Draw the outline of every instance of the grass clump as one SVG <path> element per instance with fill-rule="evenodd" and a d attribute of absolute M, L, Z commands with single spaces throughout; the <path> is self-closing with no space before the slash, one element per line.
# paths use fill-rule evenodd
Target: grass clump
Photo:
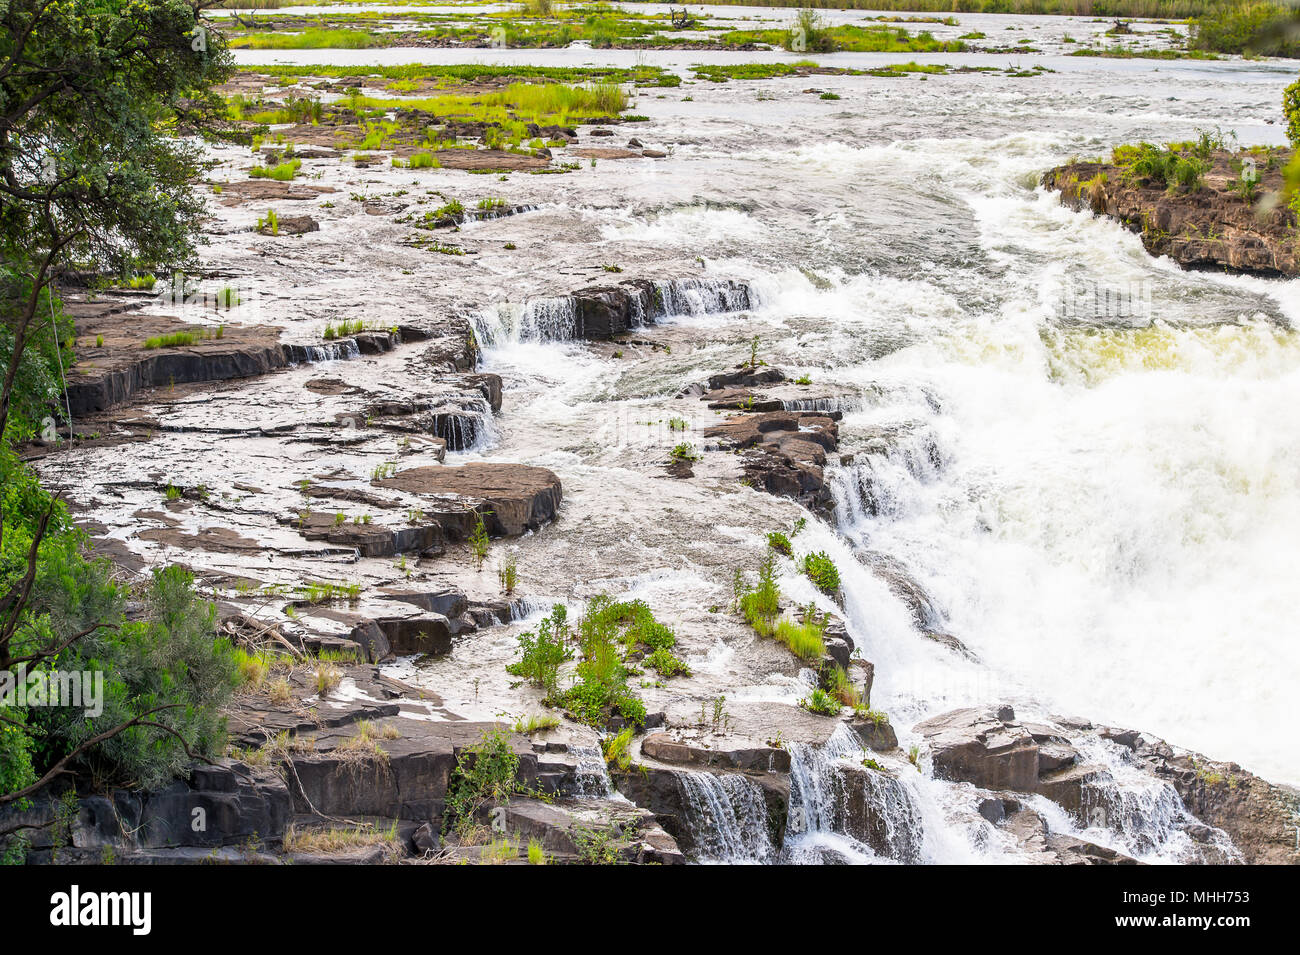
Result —
<path fill-rule="evenodd" d="M 288 181 L 293 180 L 301 166 L 301 160 L 292 159 L 272 167 L 257 165 L 250 170 L 250 178 L 266 178 L 278 181 Z"/>
<path fill-rule="evenodd" d="M 842 704 L 858 710 L 864 706 L 861 695 L 851 682 L 845 669 L 838 664 L 834 664 L 824 675 L 824 680 L 827 692 Z"/>
<path fill-rule="evenodd" d="M 205 329 L 193 329 L 147 338 L 143 345 L 146 350 L 152 350 L 167 347 L 188 347 L 213 338 L 212 331 Z"/>
<path fill-rule="evenodd" d="M 536 837 L 530 837 L 527 847 L 527 860 L 530 865 L 545 865 L 549 863 L 549 858 L 544 850 L 542 842 Z"/>
<path fill-rule="evenodd" d="M 560 720 L 556 716 L 531 714 L 526 717 L 519 718 L 513 726 L 514 732 L 526 735 L 552 730 L 558 728 L 560 724 Z"/>
<path fill-rule="evenodd" d="M 769 547 L 776 552 L 788 557 L 792 556 L 792 546 L 788 536 L 783 532 L 775 531 L 767 533 L 767 542 Z"/>
<path fill-rule="evenodd" d="M 622 771 L 627 771 L 631 766 L 631 757 L 630 748 L 634 735 L 634 729 L 629 726 L 617 734 L 606 738 L 601 741 L 602 753 L 607 765 L 611 765 Z"/>
<path fill-rule="evenodd" d="M 510 554 L 498 569 L 498 577 L 501 592 L 508 596 L 514 594 L 518 581 L 518 560 L 514 554 Z"/>
<path fill-rule="evenodd" d="M 1169 144 L 1162 147 L 1145 142 L 1132 146 L 1117 146 L 1112 153 L 1112 162 L 1126 171 L 1131 180 L 1165 187 L 1169 193 L 1181 192 L 1185 193 L 1197 191 L 1202 186 L 1204 173 L 1210 168 L 1205 140 L 1196 144 Z"/>
<path fill-rule="evenodd" d="M 490 540 L 484 520 L 484 512 L 477 512 L 476 521 L 468 541 L 471 558 L 474 562 L 477 570 L 481 571 L 490 549 Z"/>
<path fill-rule="evenodd" d="M 819 661 L 825 654 L 824 630 L 828 621 L 827 617 L 819 617 L 811 605 L 803 611 L 801 622 L 781 615 L 780 603 L 781 595 L 776 579 L 776 561 L 774 553 L 769 550 L 765 555 L 760 566 L 757 584 L 750 589 L 741 572 L 737 571 L 735 585 L 737 610 L 760 636 L 775 638 L 801 659 L 810 662 Z"/>
<path fill-rule="evenodd" d="M 798 705 L 808 711 L 822 715 L 833 716 L 838 715 L 841 709 L 841 704 L 837 699 L 819 687 L 814 689 L 809 696 L 800 700 Z"/>

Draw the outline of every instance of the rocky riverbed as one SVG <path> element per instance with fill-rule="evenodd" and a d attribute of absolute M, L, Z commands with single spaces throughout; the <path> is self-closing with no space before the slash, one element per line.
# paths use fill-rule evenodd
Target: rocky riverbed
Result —
<path fill-rule="evenodd" d="M 433 118 L 392 113 L 387 138 L 328 110 L 314 123 L 279 123 L 257 149 L 217 147 L 205 272 L 164 291 L 65 289 L 79 332 L 67 397 L 76 439 L 26 449 L 47 483 L 63 490 L 102 551 L 129 572 L 181 561 L 217 603 L 226 635 L 277 656 L 229 708 L 230 755 L 159 792 L 85 793 L 69 846 L 34 839 L 34 857 L 64 861 L 523 861 L 533 840 L 552 862 L 1293 862 L 1295 792 L 1259 776 L 1276 741 L 1234 730 L 1249 759 L 1196 719 L 1133 704 L 1124 687 L 1156 685 L 1141 667 L 1089 670 L 1126 629 L 1094 609 L 1053 617 L 1060 591 L 1097 595 L 1165 634 L 1189 574 L 1171 570 L 1161 599 L 1144 573 L 1167 545 L 1124 536 L 1125 489 L 1099 483 L 1118 446 L 1057 402 L 1094 403 L 1095 421 L 1123 417 L 1101 401 L 1130 331 L 1106 327 L 1100 358 L 1051 314 L 1015 338 L 1028 287 L 1078 249 L 1115 249 L 1105 266 L 1140 270 L 1121 230 L 1064 209 L 1033 183 L 1079 143 L 1027 148 L 1018 129 L 991 130 L 988 142 L 951 116 L 944 146 L 915 129 L 862 128 L 856 115 L 897 116 L 908 101 L 937 118 L 963 96 L 1011 100 L 1032 79 L 973 74 L 926 79 L 824 76 L 850 103 L 810 96 L 807 77 L 641 89 L 634 108 L 649 119 L 582 116 L 524 131 L 544 145 L 497 149 L 488 127 L 441 128 L 437 164 L 411 166 Z M 671 629 L 688 672 L 634 681 L 647 715 L 623 754 L 607 750 L 621 726 L 591 727 L 506 670 L 556 603 L 576 617 L 599 595 L 642 600 Z M 1272 375 L 1295 375 L 1288 317 L 1271 287 L 1204 281 L 1165 293 L 1216 335 L 1267 351 Z M 735 612 L 735 574 L 751 581 L 771 553 L 787 619 L 823 621 L 823 655 L 802 659 Z M 475 807 L 472 826 L 444 826 L 458 783 L 492 739 L 505 741 L 519 792 Z M 342 101 L 345 84 L 306 72 L 290 78 L 243 74 L 238 89 L 280 104 L 307 95 Z M 1017 460 L 1018 428 L 1051 448 L 1070 424 L 1095 457 Z M 841 672 L 859 707 L 816 713 L 805 703 Z M 802 568 L 817 553 L 838 567 L 838 586 L 819 588 Z M 1077 524 L 1050 522 L 1066 505 L 1036 484 L 1044 472 L 1080 510 Z M 252 166 L 298 161 L 291 181 L 249 177 Z M 1157 717 L 1156 734 L 1113 725 L 1115 713 Z M 1027 383 L 1010 356 L 1033 347 L 1044 350 Z M 1044 89 L 1033 122 L 1049 128 L 1056 100 Z M 956 151 L 962 177 L 921 164 Z M 972 401 L 972 392 L 1006 395 L 1005 412 Z M 1192 503 L 1151 519 L 1181 528 Z M 1017 641 L 1023 631 L 1056 646 L 1036 652 Z M 744 121 L 761 99 L 773 125 Z M 1269 517 L 1231 498 L 1238 520 Z M 1008 166 L 979 180 L 992 155 Z M 828 137 L 827 115 L 849 131 Z"/>

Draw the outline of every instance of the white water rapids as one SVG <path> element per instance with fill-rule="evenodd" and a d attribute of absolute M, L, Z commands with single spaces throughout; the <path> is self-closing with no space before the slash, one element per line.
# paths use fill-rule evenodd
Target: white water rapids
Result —
<path fill-rule="evenodd" d="M 600 144 L 622 146 L 633 134 L 668 159 L 601 160 L 563 176 L 495 176 L 308 160 L 303 169 L 338 190 L 312 209 L 322 228 L 249 263 L 250 233 L 214 234 L 209 263 L 248 270 L 250 299 L 259 295 L 292 341 L 318 341 L 324 320 L 364 313 L 386 323 L 452 310 L 471 319 L 484 350 L 483 368 L 505 379 L 500 419 L 456 436 L 450 464 L 480 458 L 544 465 L 562 478 L 565 500 L 557 523 L 511 544 L 535 620 L 555 599 L 579 601 L 600 592 L 643 597 L 677 632 L 695 675 L 641 690 L 650 710 L 689 715 L 721 691 L 732 708 L 798 701 L 808 690 L 783 649 L 761 644 L 724 613 L 734 567 L 754 570 L 770 530 L 789 530 L 802 509 L 741 485 L 711 453 L 688 481 L 665 476 L 669 417 L 684 416 L 692 444 L 718 416 L 678 391 L 744 359 L 757 335 L 761 358 L 791 376 L 809 375 L 808 406 L 841 409 L 840 453 L 827 464 L 837 503 L 832 521 L 810 520 L 795 546 L 830 553 L 843 576 L 849 632 L 876 672 L 871 705 L 888 713 L 906 751 L 918 721 L 959 706 L 1011 702 L 1021 717 L 1068 715 L 1145 731 L 1280 782 L 1300 783 L 1290 692 L 1298 670 L 1293 616 L 1300 562 L 1300 297 L 1293 282 L 1183 272 L 1113 223 L 1070 211 L 1035 186 L 1041 172 L 1074 156 L 1099 156 L 1119 142 L 1189 140 L 1198 128 L 1235 132 L 1243 145 L 1282 143 L 1279 102 L 1296 64 L 959 55 L 916 59 L 997 67 L 1041 62 L 1059 71 L 1036 76 L 978 73 L 887 78 L 819 75 L 723 84 L 691 81 L 690 62 L 738 62 L 744 53 L 553 51 L 318 50 L 240 54 L 242 60 L 314 62 L 649 62 L 681 69 L 681 88 L 638 90 L 632 112 L 650 117 Z M 798 749 L 790 804 L 801 812 L 783 847 L 754 829 L 762 798 L 742 782 L 692 777 L 690 804 L 704 832 L 700 858 L 739 861 L 1016 862 L 1017 849 L 974 811 L 976 792 L 883 756 L 896 781 L 868 794 L 884 821 L 883 853 L 842 835 L 841 771 L 860 768 L 862 755 L 837 736 L 819 750 Z M 1123 830 L 1087 830 L 1048 804 L 1034 806 L 1052 826 L 1152 862 L 1181 861 L 1188 850 L 1174 791 L 1125 766 L 1115 746 L 1086 754 L 1112 772 L 1108 803 Z M 155 469 L 191 486 L 256 475 L 294 505 L 302 471 L 266 438 L 214 468 L 185 430 L 136 448 L 126 465 L 93 453 L 63 466 L 92 488 L 99 468 Z M 521 698 L 503 667 L 515 658 L 521 621 L 482 634 L 423 671 L 449 711 L 473 720 L 520 715 Z M 624 278 L 690 279 L 659 326 L 636 329 L 632 343 L 599 347 L 572 340 L 568 292 Z M 360 209 L 366 195 L 409 201 L 436 188 L 470 205 L 493 195 L 535 211 L 466 225 L 453 238 L 474 254 L 435 255 L 401 244 L 410 229 Z M 903 568 L 931 597 L 929 628 L 959 638 L 973 660 L 929 640 L 866 560 Z M 303 371 L 260 386 L 259 399 L 281 417 L 303 416 Z M 1078 20 L 983 16 L 978 29 L 1078 31 Z M 168 410 L 171 420 L 249 417 L 237 401 Z M 705 292 L 728 279 L 749 283 L 755 302 L 744 312 Z M 780 584 L 790 599 L 833 607 L 787 565 Z M 875 65 L 912 56 L 844 54 L 826 65 Z M 378 358 L 329 371 L 340 376 L 384 375 Z M 247 175 L 247 150 L 222 153 L 228 177 Z M 141 500 L 100 502 L 124 527 Z M 362 477 L 386 458 L 368 450 L 345 466 Z M 495 595 L 495 568 L 456 581 Z M 262 208 L 223 211 L 227 224 L 250 226 Z M 393 574 L 384 561 L 363 561 L 347 573 Z"/>
<path fill-rule="evenodd" d="M 1292 617 L 1300 551 L 1300 354 L 1292 324 L 1300 304 L 1292 282 L 1192 273 L 1147 255 L 1137 238 L 1109 222 L 1069 211 L 1034 185 L 1042 169 L 1124 140 L 1189 138 L 1196 128 L 1234 129 L 1245 143 L 1278 143 L 1280 131 L 1266 124 L 1285 74 L 1237 65 L 1130 75 L 1095 62 L 1086 75 L 1007 81 L 950 77 L 885 85 L 818 77 L 844 101 L 816 117 L 798 79 L 758 87 L 769 100 L 755 105 L 754 84 L 693 91 L 697 102 L 671 109 L 685 178 L 638 169 L 618 184 L 611 202 L 581 213 L 598 224 L 608 260 L 703 257 L 709 274 L 749 279 L 761 302 L 751 313 L 683 316 L 672 324 L 698 350 L 647 372 L 621 372 L 579 348 L 513 339 L 488 355 L 490 368 L 525 379 L 542 373 L 547 384 L 507 398 L 511 418 L 575 432 L 609 401 L 664 408 L 659 398 L 742 353 L 746 337 L 759 334 L 767 361 L 842 393 L 841 450 L 857 456 L 835 474 L 836 526 L 813 526 L 804 547 L 830 551 L 846 581 L 851 632 L 877 672 L 874 700 L 901 727 L 955 706 L 1010 700 L 1023 712 L 1070 714 L 1141 729 L 1280 781 L 1300 781 L 1289 697 L 1297 660 Z M 1087 837 L 1151 861 L 1176 861 L 1186 848 L 1168 820 L 1182 811 L 1172 790 L 1127 778 L 1113 753 L 1119 803 L 1138 805 L 1122 835 L 1090 831 Z M 982 827 L 956 819 L 953 788 L 913 774 L 909 810 L 927 818 L 921 857 L 929 861 L 998 861 L 1007 850 Z M 956 656 L 921 637 L 907 609 L 854 557 L 866 551 L 896 560 L 929 592 L 942 626 L 972 649 L 978 663 Z M 849 860 L 855 853 L 816 828 L 792 842 L 791 860 L 823 858 L 822 842 Z M 1076 303 L 1095 297 L 1119 305 L 1081 314 Z M 656 100 L 644 95 L 637 108 L 654 116 Z M 601 458 L 579 449 L 579 470 Z M 857 488 L 865 482 L 875 497 L 868 508 Z M 885 445 L 870 443 L 879 428 L 893 436 Z M 679 562 L 663 552 L 648 563 Z"/>

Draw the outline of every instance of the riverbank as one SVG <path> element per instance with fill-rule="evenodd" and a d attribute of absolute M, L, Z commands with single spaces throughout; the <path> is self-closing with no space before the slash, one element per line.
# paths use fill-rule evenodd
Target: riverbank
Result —
<path fill-rule="evenodd" d="M 1075 162 L 1048 171 L 1043 178 L 1043 187 L 1060 192 L 1062 202 L 1077 210 L 1087 210 L 1113 218 L 1141 237 L 1143 245 L 1153 256 L 1167 255 L 1185 268 L 1219 268 L 1266 276 L 1295 276 L 1300 270 L 1296 239 L 1297 217 L 1283 196 L 1286 190 L 1283 171 L 1292 158 L 1290 149 L 1229 150 L 1188 144 L 1175 148 L 1118 147 L 1113 162 Z M 1155 161 L 1148 162 L 1136 153 L 1144 148 Z M 1186 184 L 1172 178 L 1177 174 L 1183 174 Z"/>

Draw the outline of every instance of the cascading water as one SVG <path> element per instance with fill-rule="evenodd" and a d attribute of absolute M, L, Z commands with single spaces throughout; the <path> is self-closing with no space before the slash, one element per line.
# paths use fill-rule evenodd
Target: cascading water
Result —
<path fill-rule="evenodd" d="M 500 303 L 477 310 L 470 317 L 478 343 L 487 348 L 509 343 L 553 341 L 568 341 L 575 336 L 577 325 L 576 301 L 568 297 L 532 298 L 524 303 Z"/>
<path fill-rule="evenodd" d="M 499 433 L 491 406 L 487 400 L 480 395 L 472 395 L 463 400 L 460 409 L 453 411 L 441 411 L 434 413 L 430 421 L 430 432 L 445 440 L 449 451 L 479 451 L 490 447 L 496 440 Z"/>
<path fill-rule="evenodd" d="M 729 279 L 690 278 L 627 283 L 624 289 L 632 327 L 677 317 L 732 313 L 749 309 L 758 301 L 758 294 L 749 283 Z M 479 344 L 487 348 L 509 344 L 571 341 L 579 332 L 579 301 L 570 296 L 532 298 L 522 303 L 499 303 L 476 310 L 469 317 Z"/>
<path fill-rule="evenodd" d="M 572 795 L 582 798 L 605 798 L 615 792 L 605 759 L 599 747 L 573 747 L 570 751 L 578 761 L 573 774 L 573 788 Z"/>
<path fill-rule="evenodd" d="M 801 743 L 791 745 L 791 794 L 789 819 L 783 857 L 785 861 L 820 863 L 833 860 L 856 862 L 879 861 L 920 862 L 925 828 L 919 809 L 910 791 L 888 772 L 862 766 L 862 745 L 848 728 L 840 723 L 821 748 Z"/>
<path fill-rule="evenodd" d="M 699 862 L 768 863 L 774 861 L 776 853 L 768 829 L 768 809 L 761 786 L 742 775 L 699 772 L 684 772 L 677 775 L 684 797 L 685 818 L 683 822 L 693 841 L 692 857 Z"/>
<path fill-rule="evenodd" d="M 731 280 L 693 278 L 691 279 L 656 280 L 652 282 L 653 289 L 642 320 L 652 321 L 680 316 L 731 313 L 749 310 L 759 305 L 759 297 L 752 284 Z"/>
<path fill-rule="evenodd" d="M 360 351 L 356 341 L 349 337 L 342 340 L 317 344 L 283 344 L 285 359 L 291 365 L 353 359 L 360 357 Z"/>

